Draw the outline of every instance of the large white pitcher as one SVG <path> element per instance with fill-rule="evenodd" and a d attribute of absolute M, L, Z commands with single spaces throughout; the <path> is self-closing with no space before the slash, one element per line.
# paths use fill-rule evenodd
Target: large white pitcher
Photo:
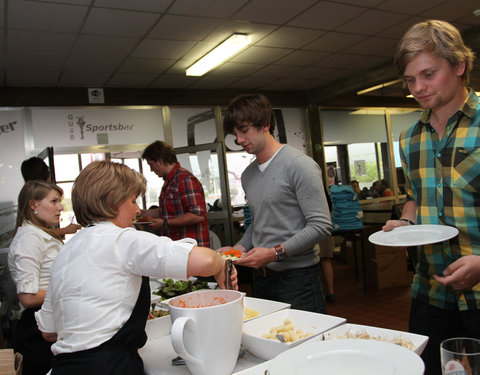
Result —
<path fill-rule="evenodd" d="M 193 375 L 227 375 L 231 374 L 237 362 L 242 336 L 243 314 L 243 293 L 232 290 L 202 290 L 180 296 L 169 301 L 170 315 L 173 323 L 171 333 L 172 344 L 174 349 L 185 361 L 188 368 Z"/>

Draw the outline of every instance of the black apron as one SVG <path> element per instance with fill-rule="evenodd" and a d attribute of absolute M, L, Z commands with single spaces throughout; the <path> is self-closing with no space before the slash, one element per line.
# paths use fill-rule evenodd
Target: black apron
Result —
<path fill-rule="evenodd" d="M 95 348 L 77 352 L 56 355 L 53 360 L 53 366 L 52 375 L 128 375 L 144 375 L 144 369 L 142 360 L 138 353 L 138 349 L 144 346 L 147 340 L 147 336 L 145 332 L 145 327 L 150 307 L 151 296 L 150 293 L 149 278 L 144 276 L 142 282 L 138 298 L 131 315 L 122 328 L 109 340 Z"/>
<path fill-rule="evenodd" d="M 37 311 L 41 308 L 28 308 L 23 311 L 21 317 L 17 323 L 13 337 L 13 343 L 14 351 L 23 354 L 23 375 L 43 375 L 47 373 L 52 366 L 53 353 L 50 350 L 52 343 L 44 340 L 41 333 L 38 329 L 34 314 Z"/>

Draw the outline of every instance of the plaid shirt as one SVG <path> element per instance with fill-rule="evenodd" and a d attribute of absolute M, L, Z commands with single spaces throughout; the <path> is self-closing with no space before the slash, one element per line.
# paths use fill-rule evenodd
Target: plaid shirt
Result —
<path fill-rule="evenodd" d="M 205 197 L 203 188 L 199 180 L 189 171 L 183 168 L 177 163 L 170 173 L 164 179 L 164 184 L 159 198 L 160 216 L 169 220 L 189 212 L 199 216 L 203 216 L 204 220 L 198 224 L 186 226 L 168 226 L 168 231 L 164 235 L 176 240 L 187 237 L 196 239 L 199 246 L 209 247 L 210 246 Z"/>
<path fill-rule="evenodd" d="M 442 140 L 429 123 L 431 111 L 427 109 L 416 124 L 404 130 L 400 136 L 401 158 L 406 178 L 408 199 L 413 199 L 417 207 L 417 224 L 438 224 L 456 227 L 459 231 L 459 235 L 450 241 L 419 247 L 419 259 L 412 292 L 412 297 L 444 309 L 458 309 L 463 310 L 480 308 L 480 283 L 470 291 L 459 292 L 434 281 L 433 274 L 441 275 L 443 270 L 451 263 L 465 255 L 480 255 L 480 107 L 479 98 L 471 90 L 469 95 L 461 108 L 449 119 Z"/>

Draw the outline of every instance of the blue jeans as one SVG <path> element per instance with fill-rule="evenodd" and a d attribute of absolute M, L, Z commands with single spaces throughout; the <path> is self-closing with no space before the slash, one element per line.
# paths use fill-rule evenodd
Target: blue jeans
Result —
<path fill-rule="evenodd" d="M 283 272 L 276 272 L 272 275 L 264 277 L 254 270 L 252 287 L 253 297 L 278 301 L 291 304 L 291 309 L 296 309 L 326 314 L 326 306 L 325 297 L 322 288 L 321 268 L 319 262 L 316 265 L 304 268 L 293 269 Z"/>
<path fill-rule="evenodd" d="M 447 338 L 460 337 L 468 337 L 480 339 L 480 310 L 469 310 L 463 311 L 442 309 L 416 299 L 412 299 L 409 322 L 409 331 L 413 333 L 424 335 L 430 337 L 427 345 L 421 356 L 425 364 L 425 375 L 436 375 L 441 374 L 440 343 Z"/>

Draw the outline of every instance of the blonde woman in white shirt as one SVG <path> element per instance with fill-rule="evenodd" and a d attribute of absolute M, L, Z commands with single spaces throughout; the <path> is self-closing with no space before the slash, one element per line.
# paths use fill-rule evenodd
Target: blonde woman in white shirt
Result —
<path fill-rule="evenodd" d="M 53 265 L 51 280 L 42 310 L 35 314 L 39 327 L 47 339 L 56 341 L 52 346 L 54 356 L 52 375 L 88 374 L 93 375 L 144 375 L 143 363 L 137 351 L 146 341 L 145 326 L 150 306 L 151 295 L 147 276 L 159 278 L 168 277 L 185 280 L 190 276 L 215 276 L 220 287 L 224 287 L 224 270 L 225 262 L 219 254 L 207 248 L 196 246 L 196 241 L 191 239 L 175 241 L 143 231 L 138 231 L 131 226 L 141 211 L 136 202 L 137 197 L 145 193 L 146 182 L 143 176 L 123 164 L 107 162 L 94 162 L 86 167 L 77 178 L 72 190 L 72 202 L 77 221 L 86 227 L 65 245 Z M 236 288 L 236 271 L 231 281 Z"/>
<path fill-rule="evenodd" d="M 14 350 L 23 354 L 23 375 L 44 374 L 50 369 L 53 355 L 50 349 L 51 343 L 45 341 L 37 327 L 34 314 L 42 305 L 50 279 L 50 269 L 63 243 L 56 233 L 51 229 L 59 223 L 60 214 L 63 209 L 61 202 L 63 192 L 61 188 L 56 185 L 41 181 L 30 181 L 25 183 L 18 196 L 18 208 L 15 235 L 9 249 L 8 259 L 9 269 L 15 285 L 21 307 L 21 315 L 16 328 L 13 340 Z"/>

